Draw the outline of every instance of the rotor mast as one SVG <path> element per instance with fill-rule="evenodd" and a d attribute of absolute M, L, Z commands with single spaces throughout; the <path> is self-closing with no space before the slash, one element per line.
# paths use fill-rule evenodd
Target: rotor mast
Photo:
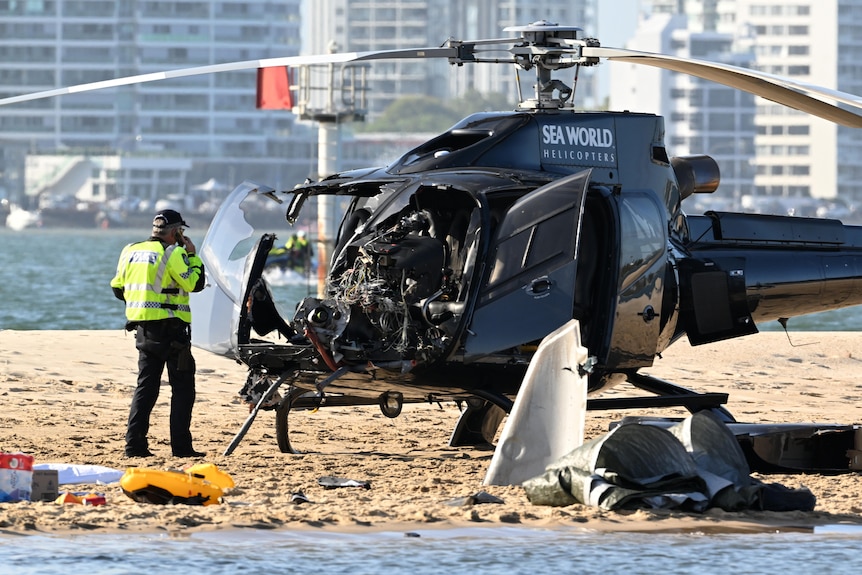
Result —
<path fill-rule="evenodd" d="M 594 47 L 600 46 L 598 40 L 590 38 L 578 39 L 578 33 L 583 31 L 580 27 L 562 26 L 542 20 L 529 25 L 506 27 L 505 31 L 520 33 L 522 41 L 509 50 L 514 56 L 514 64 L 524 70 L 536 69 L 535 97 L 520 102 L 519 109 L 560 109 L 573 107 L 572 97 L 574 93 L 574 89 L 558 79 L 553 78 L 553 72 L 565 68 L 597 65 L 599 58 L 585 57 L 580 53 L 582 48 L 587 46 Z"/>

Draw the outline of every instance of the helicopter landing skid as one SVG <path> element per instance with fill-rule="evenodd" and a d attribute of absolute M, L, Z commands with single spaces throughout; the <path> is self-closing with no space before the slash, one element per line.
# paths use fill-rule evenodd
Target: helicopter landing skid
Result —
<path fill-rule="evenodd" d="M 607 398 L 588 399 L 585 406 L 588 411 L 682 407 L 693 413 L 706 409 L 714 412 L 724 423 L 732 423 L 737 421 L 724 406 L 730 396 L 726 393 L 701 393 L 655 377 L 634 372 L 627 375 L 629 383 L 638 388 L 657 395 L 641 397 Z M 503 417 L 511 411 L 512 402 L 504 397 L 491 397 L 476 392 L 476 402 L 467 402 L 467 407 L 462 413 L 450 438 L 449 447 L 486 447 L 492 444 L 498 427 Z"/>
<path fill-rule="evenodd" d="M 683 407 L 692 413 L 706 409 L 713 411 L 723 422 L 728 423 L 736 421 L 730 412 L 723 406 L 727 403 L 729 395 L 725 393 L 701 393 L 655 377 L 635 372 L 627 373 L 627 379 L 633 386 L 656 395 L 645 397 L 611 398 L 587 399 L 587 410 L 635 409 L 648 408 Z"/>

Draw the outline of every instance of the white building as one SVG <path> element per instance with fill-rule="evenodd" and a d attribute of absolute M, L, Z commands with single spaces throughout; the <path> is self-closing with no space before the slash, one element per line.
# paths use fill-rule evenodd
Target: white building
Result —
<path fill-rule="evenodd" d="M 786 3 L 773 0 L 764 1 L 738 0 L 740 19 L 751 31 L 758 70 L 855 94 L 862 94 L 862 76 L 859 62 L 862 57 L 862 4 L 846 0 L 826 0 L 815 2 Z M 840 198 L 855 202 L 862 200 L 862 133 L 857 129 L 847 128 L 759 99 L 757 118 L 757 166 L 756 189 L 759 194 L 790 197 Z"/>
<path fill-rule="evenodd" d="M 637 38 L 626 46 L 633 49 L 653 50 L 684 55 L 680 50 L 685 41 L 679 34 L 690 34 L 690 56 L 733 63 L 795 80 L 862 95 L 862 4 L 853 0 L 825 0 L 817 3 L 807 0 L 789 3 L 781 0 L 653 0 L 653 17 L 642 22 Z M 760 98 L 755 98 L 753 175 L 749 185 L 753 196 L 782 198 L 837 198 L 848 203 L 862 203 L 862 132 L 835 124 Z M 713 138 L 716 128 L 710 118 L 718 118 L 708 98 L 702 101 L 703 126 L 686 135 L 677 121 L 695 112 L 685 102 L 675 101 L 668 89 L 671 82 L 695 82 L 691 80 L 669 80 L 665 74 L 653 72 L 617 73 L 614 68 L 611 72 L 616 87 L 611 94 L 614 106 L 632 104 L 632 91 L 641 95 L 639 110 L 660 113 L 668 118 L 667 128 L 669 142 L 679 144 L 682 138 Z M 695 34 L 722 34 L 733 39 L 724 55 L 695 52 Z M 747 117 L 741 122 L 737 139 L 747 145 L 750 126 Z M 687 17 L 683 33 L 667 19 L 674 15 Z M 646 86 L 656 86 L 652 96 L 647 96 Z M 745 165 L 740 165 L 739 175 L 745 176 Z M 703 150 L 709 153 L 708 143 Z"/>
<path fill-rule="evenodd" d="M 694 77 L 644 65 L 611 63 L 610 109 L 655 113 L 665 117 L 665 142 L 670 156 L 708 154 L 718 162 L 721 169 L 721 185 L 715 196 L 730 204 L 738 204 L 742 197 L 752 193 L 754 172 L 754 97 L 744 92 Z M 692 57 L 744 66 L 750 62 L 750 55 L 733 53 L 734 36 L 713 31 L 692 31 L 686 15 L 664 12 L 656 14 L 641 22 L 628 48 L 683 57 Z"/>

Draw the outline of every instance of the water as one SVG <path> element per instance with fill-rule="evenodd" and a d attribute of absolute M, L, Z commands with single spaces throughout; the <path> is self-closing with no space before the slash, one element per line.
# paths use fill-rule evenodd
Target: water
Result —
<path fill-rule="evenodd" d="M 0 329 L 39 330 L 122 329 L 124 322 L 123 306 L 112 294 L 109 283 L 114 274 L 117 259 L 123 246 L 130 242 L 146 239 L 149 230 L 117 230 L 39 229 L 14 232 L 0 227 L 0 268 L 3 280 L 0 284 Z M 793 318 L 788 325 L 792 331 L 854 331 L 862 328 L 862 306 Z M 292 306 L 303 297 L 316 291 L 313 277 L 304 282 L 291 278 L 286 281 L 276 280 L 272 287 L 277 301 L 281 302 L 282 315 L 289 319 Z M 189 229 L 189 235 L 199 246 L 203 240 L 204 230 Z M 783 329 L 776 321 L 758 326 L 762 331 L 774 331 Z"/>
<path fill-rule="evenodd" d="M 506 527 L 474 528 L 357 534 L 304 531 L 229 531 L 198 533 L 177 537 L 161 534 L 136 535 L 24 536 L 0 538 L 0 561 L 6 573 L 53 575 L 84 572 L 92 575 L 160 573 L 159 565 L 175 573 L 205 572 L 209 575 L 244 573 L 297 573 L 416 575 L 502 573 L 509 575 L 540 573 L 613 573 L 674 575 L 688 573 L 745 574 L 815 572 L 835 574 L 856 573 L 862 563 L 858 550 L 862 532 L 730 534 L 597 533 L 574 530 L 547 530 Z"/>
<path fill-rule="evenodd" d="M 0 329 L 29 330 L 95 330 L 122 329 L 125 321 L 123 304 L 113 296 L 109 283 L 115 272 L 118 257 L 125 244 L 148 238 L 149 230 L 119 230 L 37 229 L 16 232 L 0 227 L 0 268 L 3 280 L 0 284 Z M 291 304 L 316 291 L 316 285 L 311 280 L 304 282 L 293 278 L 284 282 L 276 281 L 273 290 L 277 300 L 284 301 L 284 313 L 288 318 Z M 198 246 L 203 242 L 204 230 L 189 229 L 188 234 Z"/>

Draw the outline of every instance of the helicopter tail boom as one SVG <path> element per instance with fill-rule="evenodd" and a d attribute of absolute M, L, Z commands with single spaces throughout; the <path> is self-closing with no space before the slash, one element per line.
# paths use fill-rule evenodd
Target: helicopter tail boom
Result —
<path fill-rule="evenodd" d="M 862 304 L 862 227 L 846 225 L 836 220 L 771 215 L 709 212 L 703 216 L 688 216 L 692 241 L 688 248 L 694 258 L 714 265 L 731 276 L 744 277 L 745 297 L 752 320 L 757 323 L 803 315 Z"/>

